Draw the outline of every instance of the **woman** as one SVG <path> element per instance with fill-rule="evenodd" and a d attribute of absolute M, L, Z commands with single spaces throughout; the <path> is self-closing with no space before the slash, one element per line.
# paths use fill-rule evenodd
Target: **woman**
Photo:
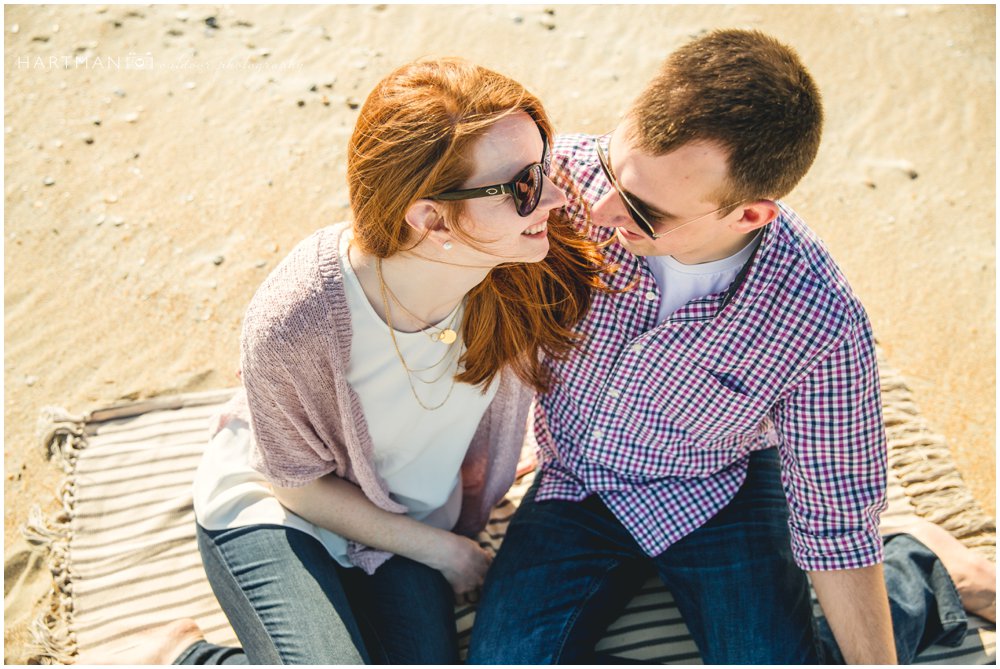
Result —
<path fill-rule="evenodd" d="M 554 133 L 539 101 L 515 81 L 483 68 L 452 59 L 417 62 L 401 67 L 378 84 L 363 106 L 349 146 L 348 177 L 354 224 L 323 228 L 299 244 L 258 289 L 245 316 L 241 355 L 243 388 L 222 418 L 197 474 L 195 496 L 199 548 L 212 586 L 247 654 L 199 641 L 177 659 L 182 663 L 450 663 L 458 661 L 453 612 L 454 597 L 479 587 L 492 558 L 472 539 L 513 481 L 531 395 L 549 385 L 538 358 L 564 355 L 577 339 L 571 328 L 584 314 L 599 270 L 597 253 L 557 214 L 567 199 L 550 179 L 547 139 Z"/>

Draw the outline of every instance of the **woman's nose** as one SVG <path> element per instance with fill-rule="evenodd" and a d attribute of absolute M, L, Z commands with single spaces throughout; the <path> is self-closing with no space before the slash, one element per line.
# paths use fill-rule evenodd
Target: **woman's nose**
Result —
<path fill-rule="evenodd" d="M 566 205 L 568 201 L 566 194 L 550 177 L 544 176 L 541 204 L 550 209 L 557 209 Z"/>

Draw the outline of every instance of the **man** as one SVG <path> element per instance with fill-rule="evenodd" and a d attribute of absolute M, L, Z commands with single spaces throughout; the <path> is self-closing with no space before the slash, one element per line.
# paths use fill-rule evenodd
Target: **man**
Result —
<path fill-rule="evenodd" d="M 608 242 L 605 257 L 619 269 L 606 277 L 612 292 L 596 294 L 591 312 L 579 330 L 587 336 L 582 349 L 565 361 L 547 361 L 558 384 L 538 401 L 534 425 L 543 460 L 536 484 L 523 501 L 486 581 L 470 649 L 470 663 L 593 662 L 593 646 L 652 569 L 669 587 L 706 663 L 896 662 L 893 627 L 882 564 L 884 552 L 877 521 L 885 505 L 886 447 L 872 333 L 865 311 L 821 242 L 779 198 L 790 192 L 811 166 L 819 146 L 823 114 L 818 89 L 794 52 L 762 33 L 730 30 L 711 33 L 674 52 L 610 137 L 564 136 L 554 147 L 557 162 L 572 178 L 581 195 L 567 209 L 582 229 L 592 217 L 591 236 Z M 910 658 L 921 640 L 954 639 L 965 630 L 960 604 L 941 601 L 934 590 L 924 600 L 941 604 L 941 616 L 911 611 L 916 631 L 897 641 Z M 935 559 L 922 545 L 900 534 L 886 548 L 907 556 L 905 569 L 891 571 L 902 582 L 931 579 L 913 565 Z M 810 576 L 836 643 L 826 641 L 832 655 L 819 655 L 805 572 Z M 958 606 L 961 630 L 943 614 Z M 911 559 L 913 551 L 929 554 L 925 561 Z"/>

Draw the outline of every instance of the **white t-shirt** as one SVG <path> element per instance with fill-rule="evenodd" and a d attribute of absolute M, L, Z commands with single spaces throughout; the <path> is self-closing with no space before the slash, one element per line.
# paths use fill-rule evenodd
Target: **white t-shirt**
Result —
<path fill-rule="evenodd" d="M 438 528 L 451 530 L 460 515 L 462 495 L 460 467 L 480 421 L 498 388 L 497 378 L 485 394 L 469 384 L 457 383 L 451 388 L 456 360 L 463 350 L 461 340 L 449 346 L 433 340 L 423 332 L 407 333 L 395 332 L 396 343 L 411 370 L 431 368 L 414 376 L 433 382 L 412 381 L 423 404 L 434 408 L 451 392 L 443 406 L 433 411 L 424 410 L 416 401 L 386 325 L 372 308 L 347 258 L 350 230 L 341 235 L 340 259 L 353 330 L 347 380 L 360 399 L 373 444 L 376 470 L 386 483 L 393 499 L 407 507 L 409 516 Z M 202 527 L 215 530 L 257 524 L 277 524 L 299 529 L 317 538 L 340 564 L 349 568 L 346 539 L 306 521 L 281 506 L 264 477 L 249 466 L 251 435 L 247 423 L 235 419 L 214 437 L 207 448 L 195 478 L 195 516 Z M 453 311 L 436 328 L 452 323 Z"/>
<path fill-rule="evenodd" d="M 736 277 L 757 246 L 761 235 L 758 233 L 743 249 L 728 258 L 706 263 L 691 265 L 685 265 L 671 256 L 647 256 L 646 260 L 660 291 L 660 303 L 658 315 L 658 322 L 662 323 L 681 307 L 692 300 L 725 291 Z"/>

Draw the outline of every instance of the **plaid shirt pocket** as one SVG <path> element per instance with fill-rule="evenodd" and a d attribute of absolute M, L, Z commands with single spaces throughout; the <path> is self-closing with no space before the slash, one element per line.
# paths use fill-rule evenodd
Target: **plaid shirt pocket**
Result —
<path fill-rule="evenodd" d="M 761 423 L 765 418 L 770 404 L 766 399 L 739 389 L 722 374 L 701 370 L 688 375 L 686 382 L 694 391 L 685 394 L 685 404 L 672 412 L 674 422 L 688 435 L 691 445 L 697 448 L 715 448 L 729 446 L 730 437 L 748 434 L 756 434 Z"/>

